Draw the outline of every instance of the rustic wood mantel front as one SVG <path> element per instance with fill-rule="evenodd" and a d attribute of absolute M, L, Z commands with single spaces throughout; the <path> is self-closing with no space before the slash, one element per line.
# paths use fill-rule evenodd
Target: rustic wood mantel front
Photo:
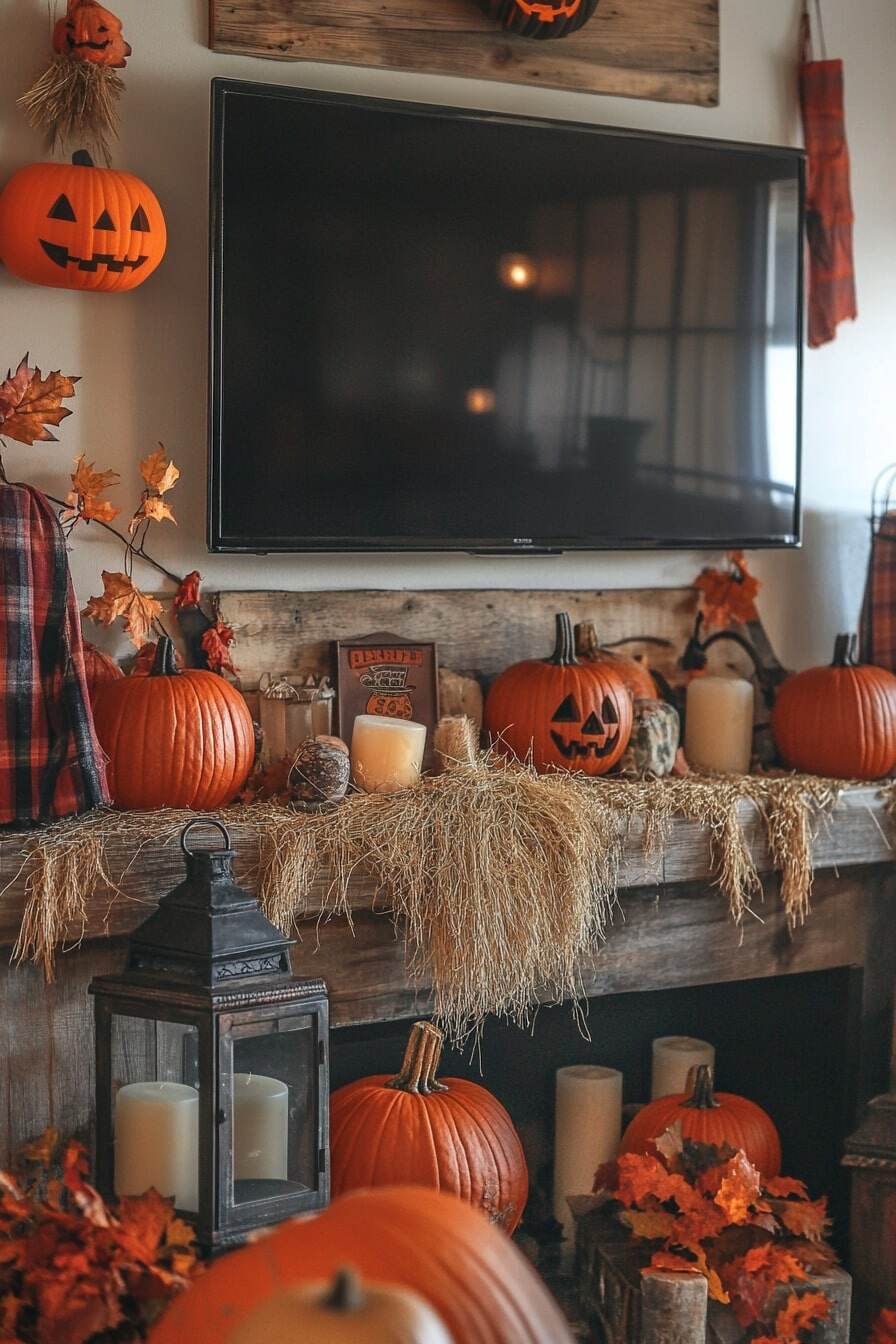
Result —
<path fill-rule="evenodd" d="M 814 847 L 816 874 L 811 913 L 804 926 L 790 934 L 778 898 L 761 820 L 749 800 L 742 803 L 741 819 L 758 869 L 764 876 L 764 899 L 738 929 L 730 920 L 725 899 L 713 886 L 709 836 L 698 824 L 676 820 L 661 854 L 646 858 L 634 825 L 621 870 L 619 907 L 605 946 L 581 967 L 584 992 L 590 996 L 733 981 L 851 966 L 865 968 L 862 1015 L 879 1019 L 889 1012 L 896 952 L 896 921 L 892 920 L 894 824 L 876 787 L 848 790 L 819 826 Z M 92 976 L 121 967 L 126 934 L 144 919 L 162 894 L 181 879 L 182 863 L 176 844 L 144 849 L 121 884 L 127 900 L 99 891 L 88 906 L 86 927 L 69 929 L 69 945 L 59 954 L 56 981 L 48 986 L 39 967 L 6 965 L 3 970 L 4 1094 L 0 1112 L 0 1155 L 50 1122 L 68 1132 L 86 1132 L 90 1125 L 92 1078 L 92 1021 L 86 988 Z M 373 888 L 361 878 L 352 886 L 353 931 L 343 917 L 320 918 L 325 896 L 325 882 L 311 893 L 293 956 L 295 972 L 327 981 L 334 1026 L 393 1020 L 428 1011 L 427 986 L 409 977 L 403 940 L 384 909 L 372 909 Z M 17 934 L 25 899 L 21 850 L 11 836 L 0 844 L 0 942 L 10 950 Z M 236 822 L 233 827 L 239 879 L 251 889 L 256 856 L 253 837 Z"/>

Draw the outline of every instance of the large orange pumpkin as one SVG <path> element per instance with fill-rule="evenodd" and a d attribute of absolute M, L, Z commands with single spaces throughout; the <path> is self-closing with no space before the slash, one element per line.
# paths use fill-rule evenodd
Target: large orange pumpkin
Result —
<path fill-rule="evenodd" d="M 97 65 L 118 68 L 124 67 L 132 49 L 123 37 L 121 20 L 94 0 L 69 0 L 66 14 L 54 26 L 52 45 L 57 53 Z"/>
<path fill-rule="evenodd" d="M 83 647 L 85 674 L 88 692 L 92 703 L 97 687 L 104 682 L 119 680 L 123 678 L 124 674 L 122 670 L 112 657 L 85 640 Z"/>
<path fill-rule="evenodd" d="M 728 1144 L 733 1148 L 742 1150 L 765 1179 L 777 1176 L 781 1169 L 781 1147 L 777 1129 L 768 1114 L 754 1102 L 735 1094 L 713 1091 L 712 1069 L 704 1064 L 696 1070 L 693 1089 L 690 1093 L 674 1094 L 654 1100 L 636 1114 L 623 1135 L 620 1152 L 655 1153 L 654 1140 L 679 1121 L 683 1136 L 700 1143 L 717 1145 Z"/>
<path fill-rule="evenodd" d="M 208 1270 L 175 1300 L 150 1335 L 148 1344 L 220 1344 L 260 1303 L 291 1285 L 330 1277 L 341 1265 L 352 1265 L 363 1277 L 406 1286 L 429 1302 L 457 1344 L 571 1344 L 572 1337 L 560 1311 L 541 1280 L 509 1238 L 489 1225 L 487 1218 L 452 1196 L 416 1186 L 359 1191 L 340 1197 L 323 1213 L 286 1222 L 271 1234 L 212 1263 Z"/>
<path fill-rule="evenodd" d="M 581 771 L 589 775 L 603 775 L 619 761 L 629 740 L 632 726 L 632 701 L 621 675 L 606 663 L 581 662 L 575 657 L 572 627 L 567 612 L 556 615 L 556 642 L 553 654 L 545 660 L 527 660 L 513 665 L 499 675 L 488 692 L 485 708 L 485 728 L 497 746 L 525 760 L 530 753 L 535 769 L 542 772 L 555 768 Z"/>
<path fill-rule="evenodd" d="M 483 1086 L 458 1078 L 436 1079 L 444 1035 L 433 1024 L 418 1022 L 412 1027 L 400 1075 L 373 1075 L 342 1087 L 331 1095 L 330 1111 L 331 1186 L 334 1196 L 355 1189 L 402 1184 L 422 1185 L 449 1192 L 487 1213 L 492 1221 L 512 1232 L 521 1220 L 528 1192 L 528 1172 L 521 1143 L 508 1112 Z"/>
<path fill-rule="evenodd" d="M 655 700 L 658 696 L 658 688 L 643 657 L 631 657 L 600 646 L 593 622 L 583 622 L 575 626 L 575 642 L 576 654 L 581 660 L 598 664 L 606 664 L 620 675 L 633 699 Z"/>
<path fill-rule="evenodd" d="M 86 151 L 77 151 L 71 164 L 41 163 L 26 166 L 14 174 L 0 195 L 0 258 L 12 274 L 37 284 L 82 290 L 125 291 L 137 287 L 157 268 L 165 253 L 167 237 L 164 215 L 154 192 L 136 176 L 123 171 L 95 167 Z"/>
<path fill-rule="evenodd" d="M 890 775 L 896 768 L 896 676 L 887 670 L 869 665 L 856 665 L 852 660 L 852 639 L 846 635 L 837 636 L 832 665 L 809 669 L 786 679 L 779 688 L 771 720 L 774 741 L 785 765 L 810 773 L 836 778 L 871 780 Z"/>
<path fill-rule="evenodd" d="M 149 810 L 167 807 L 213 809 L 232 801 L 244 783 L 253 762 L 255 751 L 253 721 L 243 696 L 221 677 L 205 670 L 176 670 L 171 639 L 161 638 L 151 673 L 103 683 L 97 687 L 93 708 L 97 737 L 107 756 L 110 791 L 115 805 L 124 809 Z"/>

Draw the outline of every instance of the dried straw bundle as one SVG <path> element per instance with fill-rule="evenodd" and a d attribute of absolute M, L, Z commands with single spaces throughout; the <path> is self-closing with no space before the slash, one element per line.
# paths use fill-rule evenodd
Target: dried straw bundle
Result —
<path fill-rule="evenodd" d="M 455 1038 L 494 1012 L 524 1023 L 538 998 L 576 998 L 579 960 L 597 948 L 612 914 L 622 846 L 638 837 L 646 852 L 658 852 L 674 816 L 693 820 L 709 830 L 716 879 L 734 919 L 740 921 L 762 888 L 737 809 L 742 800 L 752 800 L 767 830 L 770 854 L 782 874 L 781 897 L 792 926 L 808 913 L 812 877 L 811 837 L 820 812 L 834 803 L 842 784 L 799 776 L 711 777 L 633 781 L 536 772 L 496 757 L 464 754 L 414 789 L 387 795 L 355 794 L 331 811 L 309 816 L 277 802 L 261 802 L 217 814 L 234 831 L 244 864 L 240 880 L 254 879 L 265 910 L 285 930 L 303 914 L 312 884 L 324 879 L 324 912 L 351 918 L 350 883 L 360 873 L 373 880 L 378 904 L 390 910 L 405 933 L 411 970 L 432 986 L 436 1016 Z M 84 923 L 87 898 L 97 889 L 108 889 L 111 899 L 126 899 L 126 874 L 110 871 L 109 852 L 126 853 L 132 866 L 148 846 L 173 845 L 189 813 L 166 811 L 151 813 L 98 813 L 53 825 L 24 841 L 27 901 L 15 957 L 40 961 L 52 976 L 54 952 L 67 930 Z"/>
<path fill-rule="evenodd" d="M 70 143 L 78 147 L 92 148 L 108 165 L 111 161 L 111 138 L 118 136 L 118 101 L 124 89 L 123 81 L 110 67 L 56 54 L 48 67 L 29 90 L 16 101 L 24 110 L 30 125 L 45 135 L 48 147 L 53 153 Z"/>

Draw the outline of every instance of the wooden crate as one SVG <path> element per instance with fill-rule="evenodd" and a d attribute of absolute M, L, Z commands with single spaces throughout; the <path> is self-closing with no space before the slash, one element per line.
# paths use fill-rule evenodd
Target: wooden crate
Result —
<path fill-rule="evenodd" d="M 584 1315 L 602 1332 L 606 1344 L 739 1344 L 746 1336 L 729 1309 L 708 1299 L 706 1281 L 702 1276 L 661 1272 L 645 1276 L 641 1272 L 649 1257 L 618 1222 L 597 1210 L 577 1218 L 575 1274 Z M 801 1284 L 777 1288 L 782 1304 L 789 1292 L 823 1291 L 833 1303 L 831 1317 L 816 1328 L 815 1344 L 848 1344 L 850 1327 L 851 1277 L 837 1267 L 824 1276 L 816 1276 Z"/>

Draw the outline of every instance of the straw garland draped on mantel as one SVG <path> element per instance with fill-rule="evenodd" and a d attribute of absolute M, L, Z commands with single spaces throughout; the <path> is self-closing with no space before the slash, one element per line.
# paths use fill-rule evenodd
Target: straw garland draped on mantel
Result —
<path fill-rule="evenodd" d="M 818 820 L 844 787 L 843 783 L 800 776 L 731 776 L 635 781 L 560 773 L 543 775 L 495 757 L 482 756 L 424 780 L 414 789 L 387 795 L 355 794 L 331 811 L 309 816 L 277 802 L 259 802 L 215 814 L 240 833 L 254 835 L 258 843 L 257 889 L 267 914 L 285 931 L 302 915 L 313 882 L 325 880 L 324 914 L 351 917 L 349 883 L 356 873 L 373 880 L 378 908 L 389 909 L 405 934 L 410 970 L 432 984 L 436 1016 L 456 1038 L 491 1012 L 525 1023 L 537 997 L 575 998 L 580 990 L 577 963 L 599 945 L 614 912 L 620 859 L 627 839 L 639 832 L 645 853 L 659 853 L 675 816 L 699 823 L 710 833 L 714 877 L 736 922 L 749 910 L 762 885 L 737 813 L 741 800 L 752 799 L 765 825 L 771 857 L 781 875 L 780 896 L 792 927 L 808 914 L 812 878 L 811 843 Z M 132 813 L 102 811 L 1 842 L 19 846 L 26 875 L 26 905 L 14 957 L 41 962 L 51 978 L 55 951 L 66 930 L 86 921 L 86 897 L 106 887 L 112 900 L 125 899 L 122 874 L 111 872 L 107 844 L 113 838 L 135 858 L 152 846 L 173 844 L 189 812 Z"/>

